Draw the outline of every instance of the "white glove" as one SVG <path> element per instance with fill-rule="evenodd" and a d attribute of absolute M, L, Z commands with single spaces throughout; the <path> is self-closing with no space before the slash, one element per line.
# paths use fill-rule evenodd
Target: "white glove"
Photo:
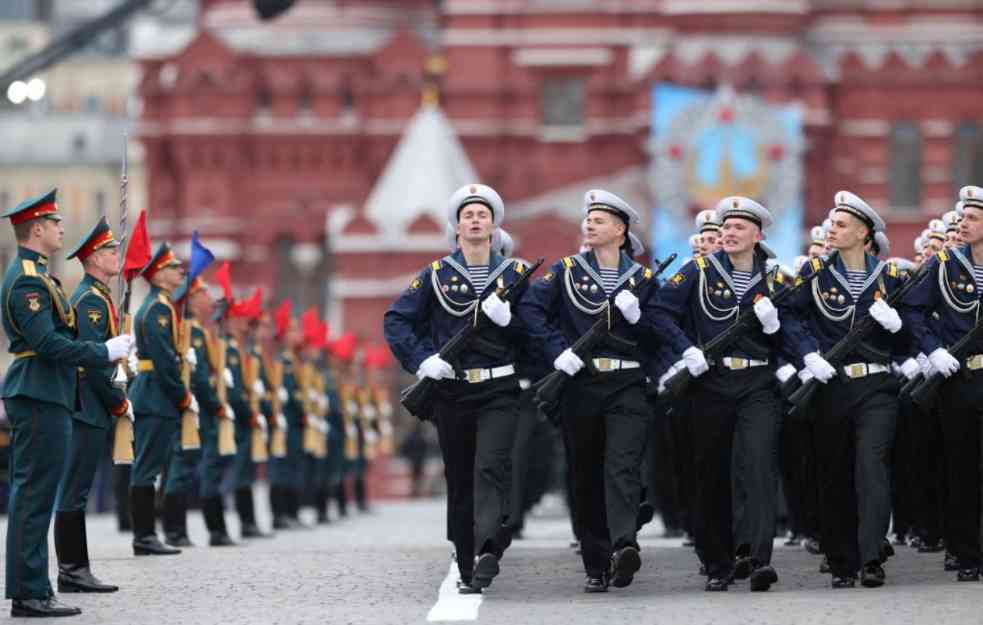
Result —
<path fill-rule="evenodd" d="M 779 382 L 783 384 L 796 373 L 795 367 L 791 364 L 786 364 L 776 370 L 776 376 Z"/>
<path fill-rule="evenodd" d="M 626 321 L 631 325 L 635 325 L 639 320 L 641 316 L 639 301 L 637 297 L 631 291 L 623 290 L 616 295 L 614 302 L 615 305 L 621 312 Z"/>
<path fill-rule="evenodd" d="M 885 329 L 893 334 L 900 330 L 902 326 L 902 322 L 896 310 L 890 306 L 882 299 L 878 299 L 871 306 L 869 310 L 870 315 Z"/>
<path fill-rule="evenodd" d="M 801 382 L 801 383 L 805 384 L 814 377 L 812 373 L 807 369 L 803 369 L 798 372 L 798 376 Z"/>
<path fill-rule="evenodd" d="M 197 415 L 199 413 L 200 409 L 198 402 L 195 396 L 192 393 L 190 403 L 187 410 L 189 410 Z"/>
<path fill-rule="evenodd" d="M 576 375 L 584 366 L 583 360 L 568 347 L 554 361 L 554 368 L 567 374 L 572 377 Z"/>
<path fill-rule="evenodd" d="M 709 370 L 709 366 L 701 349 L 695 346 L 691 346 L 684 351 L 682 355 L 686 367 L 693 377 L 697 377 Z"/>
<path fill-rule="evenodd" d="M 955 358 L 944 348 L 940 347 L 927 356 L 933 368 L 946 378 L 950 377 L 954 373 L 960 369 L 960 362 Z"/>
<path fill-rule="evenodd" d="M 452 366 L 441 358 L 438 354 L 433 354 L 422 362 L 416 376 L 421 379 L 427 377 L 435 380 L 448 379 L 453 379 L 456 377 Z"/>
<path fill-rule="evenodd" d="M 311 414 L 305 414 L 305 423 L 310 426 L 316 429 L 318 421 L 318 419 L 315 415 Z"/>
<path fill-rule="evenodd" d="M 309 389 L 307 395 L 308 393 L 308 401 L 317 405 L 319 396 L 317 392 L 313 389 Z"/>
<path fill-rule="evenodd" d="M 136 351 L 132 350 L 127 357 L 128 365 L 129 370 L 134 374 L 138 373 L 139 369 L 139 360 Z"/>
<path fill-rule="evenodd" d="M 252 392 L 256 395 L 261 397 L 265 396 L 266 392 L 266 387 L 261 379 L 257 378 L 254 383 L 252 387 Z"/>
<path fill-rule="evenodd" d="M 191 367 L 193 371 L 197 365 L 197 357 L 196 352 L 194 348 L 189 348 L 184 355 L 185 360 Z"/>
<path fill-rule="evenodd" d="M 281 403 L 286 403 L 289 399 L 289 394 L 286 388 L 282 386 L 278 388 L 278 398 Z"/>
<path fill-rule="evenodd" d="M 133 335 L 129 334 L 123 334 L 108 340 L 104 343 L 107 349 L 108 355 L 108 360 L 112 362 L 120 359 L 126 357 L 133 347 L 134 339 Z"/>
<path fill-rule="evenodd" d="M 481 309 L 492 322 L 501 327 L 505 327 L 509 325 L 512 317 L 510 306 L 508 302 L 505 302 L 498 297 L 497 293 L 493 293 L 481 302 Z"/>
<path fill-rule="evenodd" d="M 267 433 L 268 425 L 267 419 L 264 415 L 260 414 L 255 418 L 260 429 L 263 433 Z"/>
<path fill-rule="evenodd" d="M 685 368 L 683 361 L 675 363 L 659 378 L 657 392 L 660 394 L 666 390 L 665 387 L 666 382 L 678 372 Z"/>
<path fill-rule="evenodd" d="M 918 362 L 915 358 L 909 358 L 900 365 L 900 370 L 906 379 L 910 380 L 916 377 L 921 370 L 921 368 Z"/>
<path fill-rule="evenodd" d="M 235 385 L 234 377 L 231 370 L 229 368 L 225 368 L 223 372 L 225 384 L 226 384 L 226 388 L 233 388 Z"/>
<path fill-rule="evenodd" d="M 135 416 L 133 410 L 132 403 L 128 402 L 127 408 L 125 414 L 125 415 L 133 424 L 135 421 Z"/>
<path fill-rule="evenodd" d="M 931 363 L 928 358 L 928 356 L 923 353 L 919 353 L 917 357 L 917 361 L 920 367 L 921 372 L 924 377 L 928 377 L 931 376 L 934 370 Z"/>
<path fill-rule="evenodd" d="M 278 429 L 285 430 L 287 429 L 287 421 L 284 415 L 281 413 L 276 416 L 276 425 Z"/>
<path fill-rule="evenodd" d="M 817 352 L 812 352 L 804 356 L 804 364 L 812 376 L 820 382 L 825 384 L 836 375 L 836 369 Z"/>
<path fill-rule="evenodd" d="M 227 418 L 232 421 L 235 421 L 236 415 L 230 404 L 226 403 L 224 406 L 224 411 Z"/>
<path fill-rule="evenodd" d="M 769 297 L 763 297 L 754 303 L 753 309 L 762 326 L 764 333 L 770 335 L 778 331 L 780 327 L 778 312 Z"/>

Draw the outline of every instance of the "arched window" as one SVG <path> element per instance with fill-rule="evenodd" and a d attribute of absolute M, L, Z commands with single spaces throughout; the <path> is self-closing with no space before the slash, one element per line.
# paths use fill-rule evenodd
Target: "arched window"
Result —
<path fill-rule="evenodd" d="M 901 210 L 915 210 L 920 206 L 922 189 L 921 170 L 921 135 L 917 123 L 909 121 L 898 121 L 892 127 L 890 133 L 890 169 L 889 173 L 890 199 L 893 208 Z"/>

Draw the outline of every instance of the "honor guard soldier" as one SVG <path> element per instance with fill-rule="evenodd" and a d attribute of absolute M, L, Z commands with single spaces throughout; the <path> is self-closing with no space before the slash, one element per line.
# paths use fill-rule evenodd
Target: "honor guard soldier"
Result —
<path fill-rule="evenodd" d="M 462 593 L 481 592 L 499 572 L 499 561 L 507 544 L 501 535 L 508 508 L 510 485 L 510 459 L 517 415 L 519 384 L 515 373 L 516 351 L 514 347 L 522 332 L 508 302 L 501 300 L 495 290 L 518 279 L 527 268 L 521 262 L 499 256 L 491 250 L 491 236 L 504 217 L 504 205 L 498 193 L 486 185 L 469 184 L 454 192 L 447 205 L 448 222 L 456 226 L 460 247 L 455 253 L 427 265 L 389 309 L 384 318 L 384 333 L 390 348 L 406 371 L 438 381 L 439 389 L 433 416 L 438 429 L 448 485 L 448 514 L 460 577 L 459 588 Z M 482 348 L 464 352 L 457 364 L 442 359 L 437 351 L 478 314 L 486 315 L 493 325 L 481 336 Z"/>
<path fill-rule="evenodd" d="M 712 209 L 706 209 L 697 214 L 695 221 L 700 237 L 700 255 L 707 256 L 715 253 L 721 249 L 721 224 L 716 211 Z"/>
<path fill-rule="evenodd" d="M 181 551 L 162 544 L 157 537 L 155 527 L 155 483 L 180 439 L 180 427 L 183 411 L 188 410 L 199 413 L 197 401 L 181 380 L 180 370 L 182 362 L 188 355 L 179 354 L 178 345 L 179 317 L 171 296 L 182 284 L 185 274 L 183 265 L 164 241 L 140 274 L 152 287 L 134 319 L 137 351 L 136 377 L 131 386 L 130 395 L 135 415 L 134 432 L 135 459 L 132 467 L 130 497 L 134 536 L 133 547 L 135 555 L 176 555 Z"/>
<path fill-rule="evenodd" d="M 968 185 L 960 190 L 964 214 L 959 230 L 961 246 L 940 251 L 922 270 L 930 273 L 904 299 L 902 314 L 906 326 L 911 328 L 917 348 L 927 355 L 933 369 L 946 379 L 939 393 L 944 400 L 935 402 L 933 418 L 941 425 L 945 468 L 944 537 L 946 549 L 955 557 L 959 581 L 978 581 L 980 577 L 981 555 L 980 531 L 981 487 L 979 470 L 981 457 L 980 428 L 983 398 L 983 342 L 979 342 L 968 351 L 968 356 L 958 359 L 947 350 L 980 324 L 980 295 L 983 290 L 983 188 Z"/>
<path fill-rule="evenodd" d="M 279 412 L 275 417 L 275 427 L 285 431 L 285 456 L 271 458 L 269 466 L 270 497 L 273 516 L 273 528 L 278 531 L 299 528 L 299 519 L 295 516 L 292 501 L 298 501 L 301 486 L 304 455 L 302 434 L 304 423 L 303 397 L 297 377 L 301 372 L 301 363 L 297 354 L 302 344 L 303 338 L 299 324 L 291 315 L 290 301 L 286 301 L 276 312 L 276 339 L 282 346 L 278 367 L 282 371 L 280 385 L 277 389 Z"/>
<path fill-rule="evenodd" d="M 229 334 L 226 357 L 226 381 L 232 380 L 227 387 L 228 403 L 235 415 L 235 433 L 236 453 L 233 461 L 236 509 L 240 518 L 242 538 L 268 538 L 272 536 L 261 531 L 256 523 L 253 487 L 256 477 L 256 466 L 252 459 L 252 433 L 257 424 L 256 418 L 249 401 L 249 391 L 246 387 L 242 360 L 249 356 L 247 341 L 250 321 L 261 314 L 261 304 L 255 296 L 249 300 L 235 302 L 229 307 L 227 326 Z"/>
<path fill-rule="evenodd" d="M 760 245 L 772 218 L 768 210 L 753 200 L 736 196 L 722 199 L 715 209 L 722 222 L 722 250 L 686 265 L 659 292 L 651 310 L 657 326 L 668 330 L 666 336 L 692 376 L 699 377 L 692 388 L 685 408 L 690 420 L 690 442 L 695 465 L 693 524 L 696 544 L 708 577 L 706 591 L 726 591 L 734 576 L 750 579 L 751 591 L 767 591 L 778 578 L 771 561 L 775 524 L 777 481 L 777 440 L 780 426 L 781 404 L 773 386 L 780 337 L 784 337 L 796 322 L 780 316 L 770 297 L 787 286 L 780 273 L 774 275 L 767 271 L 767 253 Z M 733 340 L 727 353 L 708 364 L 700 346 L 727 330 L 741 314 L 751 309 L 761 324 Z M 732 496 L 732 484 L 739 484 L 742 496 Z M 739 512 L 736 524 L 732 521 L 735 505 Z"/>
<path fill-rule="evenodd" d="M 585 194 L 586 242 L 591 250 L 562 259 L 536 282 L 518 308 L 534 346 L 555 368 L 574 379 L 565 389 L 558 411 L 571 446 L 574 489 L 574 523 L 579 532 L 582 559 L 587 577 L 584 592 L 606 592 L 610 582 L 619 588 L 629 585 L 641 565 L 636 522 L 641 496 L 641 463 L 649 414 L 645 393 L 644 353 L 638 343 L 641 328 L 637 326 L 642 316 L 640 305 L 657 285 L 650 271 L 631 259 L 625 251 L 630 225 L 639 223 L 637 212 L 619 196 L 603 190 L 590 190 Z M 589 366 L 570 348 L 602 315 L 618 315 L 607 340 L 591 355 Z"/>
<path fill-rule="evenodd" d="M 233 419 L 221 401 L 217 391 L 218 377 L 223 374 L 216 367 L 218 354 L 213 353 L 219 345 L 212 339 L 211 332 L 201 324 L 212 318 L 214 303 L 203 278 L 197 277 L 189 285 L 186 281 L 174 295 L 177 302 L 187 300 L 187 310 L 191 323 L 191 346 L 195 351 L 197 364 L 192 371 L 191 390 L 200 407 L 199 428 L 201 443 L 200 485 L 199 498 L 206 527 L 209 534 L 209 545 L 215 547 L 235 545 L 228 533 L 225 521 L 222 495 L 220 490 L 224 469 L 228 464 L 228 458 L 220 454 L 218 437 L 219 419 Z"/>
<path fill-rule="evenodd" d="M 65 464 L 72 425 L 72 411 L 76 409 L 78 367 L 104 367 L 127 355 L 132 345 L 132 336 L 122 335 L 103 342 L 77 341 L 76 315 L 56 278 L 48 273 L 49 256 L 61 248 L 64 233 L 56 201 L 56 190 L 28 200 L 1 215 L 11 220 L 18 245 L 17 257 L 6 270 L 0 296 L 3 303 L 3 324 L 13 361 L 4 377 L 3 396 L 5 411 L 11 427 L 10 464 L 11 486 L 9 498 L 6 546 L 5 597 L 12 600 L 11 615 L 41 617 L 80 615 L 80 609 L 61 604 L 54 595 L 48 576 L 48 551 L 47 534 Z M 76 526 L 74 539 L 81 539 Z M 76 564 L 82 564 L 76 549 Z"/>
<path fill-rule="evenodd" d="M 888 461 L 894 438 L 898 410 L 897 389 L 890 377 L 892 354 L 906 353 L 906 343 L 897 334 L 903 326 L 898 312 L 885 301 L 902 283 L 897 267 L 863 251 L 875 234 L 884 230 L 884 221 L 867 203 L 851 192 L 837 192 L 827 242 L 838 254 L 809 289 L 801 289 L 791 297 L 790 309 L 802 321 L 800 338 L 787 341 L 800 360 L 800 378 L 814 378 L 822 384 L 809 409 L 817 458 L 818 487 L 821 501 L 821 543 L 832 573 L 832 588 L 853 588 L 859 570 L 864 587 L 881 587 L 885 579 L 882 548 L 890 520 L 891 499 Z M 880 326 L 835 368 L 822 356 L 868 314 Z"/>
<path fill-rule="evenodd" d="M 115 592 L 119 587 L 102 583 L 92 575 L 89 564 L 85 514 L 86 505 L 97 469 L 106 456 L 110 430 L 119 416 L 126 415 L 132 420 L 133 413 L 124 389 L 113 382 L 118 366 L 111 362 L 101 366 L 79 367 L 79 397 L 81 409 L 73 412 L 70 446 L 64 474 L 59 489 L 54 535 L 59 564 L 59 592 Z M 67 259 L 78 258 L 86 273 L 70 299 L 78 321 L 78 340 L 100 342 L 118 336 L 119 324 L 107 282 L 120 271 L 117 242 L 105 218 L 101 218 L 68 255 Z"/>

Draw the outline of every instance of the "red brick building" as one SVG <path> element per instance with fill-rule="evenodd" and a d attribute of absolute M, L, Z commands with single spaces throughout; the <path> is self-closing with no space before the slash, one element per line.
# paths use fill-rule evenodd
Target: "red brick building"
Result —
<path fill-rule="evenodd" d="M 499 189 L 508 206 L 505 227 L 519 239 L 519 254 L 554 258 L 576 247 L 583 191 L 598 185 L 624 195 L 645 213 L 653 206 L 652 152 L 652 85 L 662 82 L 712 89 L 726 85 L 773 103 L 799 103 L 803 113 L 805 147 L 802 158 L 807 226 L 823 219 L 836 189 L 850 189 L 870 201 L 888 220 L 896 254 L 910 255 L 911 242 L 928 219 L 952 208 L 958 186 L 983 179 L 983 9 L 970 0 L 907 0 L 884 3 L 843 0 L 587 0 L 301 1 L 279 20 L 261 24 L 246 0 L 205 0 L 198 34 L 183 48 L 143 60 L 141 136 L 145 148 L 153 233 L 179 243 L 197 228 L 219 255 L 233 258 L 236 284 L 262 283 L 275 294 L 325 306 L 333 323 L 372 339 L 381 337 L 380 314 L 420 266 L 446 252 L 442 199 L 472 176 Z M 421 108 L 421 101 L 438 93 L 439 108 Z"/>

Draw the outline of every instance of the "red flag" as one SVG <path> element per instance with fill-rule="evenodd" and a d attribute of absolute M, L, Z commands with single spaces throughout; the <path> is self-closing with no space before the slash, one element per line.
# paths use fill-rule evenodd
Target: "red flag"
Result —
<path fill-rule="evenodd" d="M 357 339 L 353 333 L 346 333 L 334 342 L 332 346 L 332 352 L 335 357 L 343 361 L 349 361 L 353 359 L 357 348 Z"/>
<path fill-rule="evenodd" d="M 229 307 L 234 303 L 231 284 L 230 267 L 229 262 L 225 261 L 215 273 L 213 278 L 216 283 L 220 285 L 223 291 L 223 296 Z"/>
<path fill-rule="evenodd" d="M 292 313 L 292 302 L 288 299 L 282 302 L 274 312 L 274 318 L 276 329 L 276 339 L 282 339 L 289 326 Z"/>
<path fill-rule="evenodd" d="M 233 303 L 229 310 L 229 316 L 235 318 L 258 319 L 262 314 L 262 289 L 257 287 L 254 291 L 252 296 L 248 300 L 237 301 Z"/>
<path fill-rule="evenodd" d="M 312 306 L 302 314 L 301 321 L 305 344 L 311 347 L 317 348 L 323 346 L 325 335 L 324 329 L 321 324 L 318 313 L 317 308 Z"/>
<path fill-rule="evenodd" d="M 141 211 L 127 247 L 123 270 L 125 279 L 128 283 L 134 279 L 151 259 L 151 245 L 147 231 L 145 211 Z"/>

